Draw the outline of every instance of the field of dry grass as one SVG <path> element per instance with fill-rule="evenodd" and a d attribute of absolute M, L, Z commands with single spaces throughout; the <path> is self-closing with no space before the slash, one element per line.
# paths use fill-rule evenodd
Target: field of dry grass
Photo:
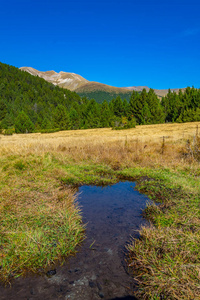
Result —
<path fill-rule="evenodd" d="M 183 149 L 186 145 L 188 139 L 192 140 L 195 136 L 197 132 L 197 126 L 200 126 L 198 121 L 193 123 L 170 124 L 148 125 L 138 126 L 135 128 L 127 130 L 117 131 L 110 129 L 95 129 L 71 131 L 65 131 L 48 134 L 42 134 L 38 133 L 32 134 L 15 134 L 11 136 L 0 136 L 0 153 L 8 154 L 25 155 L 33 154 L 40 155 L 47 153 L 53 153 L 67 160 L 72 159 L 77 162 L 90 159 L 96 162 L 104 162 L 112 165 L 119 164 L 125 166 L 130 166 L 138 162 L 144 166 L 159 164 L 174 165 L 184 163 L 184 156 L 181 155 Z"/>
<path fill-rule="evenodd" d="M 199 138 L 200 123 L 166 124 L 138 126 L 132 129 L 116 131 L 109 129 L 96 129 L 58 132 L 49 134 L 29 134 L 6 136 L 0 135 L 0 205 L 1 233 L 0 246 L 1 250 L 0 259 L 0 277 L 4 282 L 27 271 L 37 272 L 38 268 L 46 270 L 55 260 L 62 260 L 66 256 L 74 252 L 76 246 L 83 238 L 83 229 L 78 209 L 73 196 L 73 186 L 84 184 L 109 184 L 123 178 L 137 179 L 137 188 L 148 195 L 152 199 L 163 203 L 158 207 L 148 207 L 145 213 L 152 223 L 152 227 L 141 230 L 141 239 L 133 242 L 129 248 L 130 253 L 129 264 L 132 273 L 139 283 L 138 295 L 143 299 L 200 299 L 199 278 L 200 251 L 198 243 L 200 239 L 200 211 L 199 207 L 200 195 L 200 172 L 199 163 L 200 159 Z M 57 207 L 64 207 L 64 212 L 61 216 Z M 47 241 L 43 232 L 49 232 Z M 39 259 L 34 260 L 36 250 Z M 29 253 L 30 257 L 25 257 L 23 253 Z M 34 213 L 39 206 L 38 214 Z M 69 240 L 72 247 L 68 247 Z M 178 268 L 183 271 L 177 273 Z M 56 245 L 52 250 L 51 245 Z"/>
<path fill-rule="evenodd" d="M 63 143 L 66 145 L 74 145 L 78 146 L 84 143 L 90 143 L 99 144 L 109 142 L 124 141 L 127 137 L 129 141 L 132 141 L 138 139 L 143 143 L 153 142 L 158 143 L 164 136 L 172 141 L 179 141 L 179 142 L 194 136 L 196 134 L 196 130 L 197 124 L 200 128 L 200 122 L 195 122 L 191 123 L 176 123 L 148 125 L 136 126 L 136 128 L 118 131 L 113 130 L 109 128 L 98 129 L 78 130 L 72 130 L 59 132 L 48 134 L 32 133 L 34 134 L 15 134 L 11 136 L 1 136 L 0 143 L 0 147 L 13 147 L 19 148 L 23 147 L 25 148 L 34 146 L 34 150 L 37 150 L 37 146 L 43 146 L 45 150 L 49 145 L 50 149 L 48 150 L 56 150 L 58 145 Z"/>

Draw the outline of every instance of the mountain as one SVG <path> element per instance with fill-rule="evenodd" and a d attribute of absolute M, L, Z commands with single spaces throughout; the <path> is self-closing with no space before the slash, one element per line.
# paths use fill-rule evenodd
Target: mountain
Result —
<path fill-rule="evenodd" d="M 129 91 L 129 88 L 121 88 L 115 87 L 100 83 L 86 80 L 86 79 L 81 76 L 74 73 L 65 72 L 61 71 L 62 72 L 57 73 L 54 71 L 47 71 L 45 72 L 39 71 L 31 67 L 21 67 L 20 69 L 29 73 L 32 75 L 40 77 L 46 80 L 47 81 L 59 86 L 59 87 L 66 88 L 72 91 L 75 91 L 80 93 L 85 92 L 91 92 L 97 90 L 99 90 L 107 92 L 113 92 L 118 93 L 125 92 L 125 93 Z"/>
<path fill-rule="evenodd" d="M 78 88 L 79 88 L 83 85 L 90 82 L 81 76 L 74 73 L 64 72 L 60 71 L 62 72 L 57 73 L 54 71 L 47 71 L 45 72 L 39 71 L 31 67 L 21 67 L 20 69 L 29 73 L 32 75 L 40 77 L 51 83 L 60 87 L 68 89 L 72 91 L 74 91 Z"/>
<path fill-rule="evenodd" d="M 158 97 L 162 98 L 163 97 L 167 95 L 168 91 L 168 89 L 159 89 L 161 90 L 157 89 L 154 89 L 154 90 Z M 179 89 L 180 88 L 174 88 L 176 89 L 171 89 L 171 92 L 175 92 L 177 95 L 179 92 L 180 89 L 183 93 L 186 89 L 187 88 L 183 88 Z"/>
<path fill-rule="evenodd" d="M 148 92 L 150 88 L 146 86 L 134 86 L 130 87 L 123 87 L 128 90 L 133 91 L 133 90 L 139 92 L 143 90 L 144 89 L 146 89 L 147 93 Z"/>
<path fill-rule="evenodd" d="M 101 102 L 105 99 L 109 101 L 113 98 L 115 98 L 119 95 L 122 99 L 126 98 L 128 101 L 130 98 L 133 90 L 139 92 L 140 92 L 145 88 L 148 93 L 150 88 L 146 86 L 140 86 L 124 87 L 118 88 L 120 87 L 115 87 L 97 82 L 89 81 L 81 76 L 74 73 L 66 72 L 62 71 L 58 73 L 54 71 L 47 71 L 45 72 L 39 71 L 31 67 L 21 67 L 20 69 L 29 73 L 32 75 L 40 77 L 51 83 L 60 87 L 68 89 L 77 93 L 81 96 L 85 96 L 90 99 L 95 98 L 96 102 Z M 156 95 L 160 98 L 164 97 L 168 93 L 168 89 L 154 89 Z M 178 93 L 179 89 L 173 89 L 170 91 Z M 183 92 L 186 89 L 182 89 Z"/>
<path fill-rule="evenodd" d="M 106 99 L 109 103 L 115 97 L 120 96 L 123 100 L 125 97 L 128 101 L 130 99 L 132 92 L 127 88 L 119 88 L 96 82 L 89 81 L 81 76 L 74 73 L 65 72 L 61 72 L 57 73 L 54 71 L 47 71 L 45 72 L 39 71 L 31 67 L 21 67 L 20 69 L 29 73 L 32 75 L 40 77 L 51 83 L 60 87 L 65 88 L 71 91 L 75 91 L 77 93 L 82 97 L 86 97 L 90 99 L 94 98 L 97 102 L 102 103 Z"/>

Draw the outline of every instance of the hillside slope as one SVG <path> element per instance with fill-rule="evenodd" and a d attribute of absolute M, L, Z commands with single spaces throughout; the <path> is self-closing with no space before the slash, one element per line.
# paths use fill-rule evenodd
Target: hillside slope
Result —
<path fill-rule="evenodd" d="M 54 71 L 50 71 L 42 72 L 30 67 L 21 67 L 20 69 L 25 71 L 31 74 L 31 75 L 38 76 L 45 79 L 47 81 L 59 86 L 60 87 L 68 89 L 76 92 L 82 96 L 87 96 L 90 100 L 95 94 L 97 97 L 96 101 L 101 102 L 99 98 L 104 97 L 109 101 L 111 99 L 119 95 L 122 99 L 126 98 L 129 101 L 131 93 L 134 89 L 134 91 L 141 92 L 145 88 L 148 93 L 150 88 L 146 86 L 118 87 L 116 87 L 88 80 L 79 75 L 74 73 L 64 72 L 62 71 L 58 73 Z M 156 95 L 160 98 L 164 97 L 168 93 L 168 89 L 154 89 Z M 170 89 L 178 94 L 179 89 Z M 182 91 L 186 90 L 184 88 Z"/>
<path fill-rule="evenodd" d="M 90 93 L 96 93 L 93 100 L 82 98 L 75 92 L 61 88 L 57 85 L 48 82 L 44 78 L 40 78 L 32 67 L 26 72 L 15 67 L 0 63 L 0 132 L 14 132 L 18 133 L 47 131 L 50 132 L 58 130 L 77 129 L 96 128 L 100 127 L 129 128 L 135 126 L 135 121 L 139 124 L 152 124 L 166 122 L 187 122 L 200 120 L 200 90 L 192 88 L 186 88 L 185 92 L 178 94 L 170 92 L 160 102 L 153 89 L 148 91 L 144 90 L 139 93 L 132 93 L 130 88 L 126 90 L 133 95 L 130 102 L 124 101 L 119 97 L 113 95 L 114 91 L 111 87 L 102 84 L 104 90 L 95 89 L 99 84 L 94 83 L 94 88 L 92 83 L 83 84 L 84 79 L 80 77 L 75 77 L 85 86 L 87 91 L 89 86 L 91 88 Z M 106 93 L 102 97 L 109 94 L 114 97 L 109 104 L 105 102 L 99 104 L 94 100 L 99 93 Z M 48 71 L 44 75 L 59 79 L 62 72 L 58 77 L 54 71 Z"/>

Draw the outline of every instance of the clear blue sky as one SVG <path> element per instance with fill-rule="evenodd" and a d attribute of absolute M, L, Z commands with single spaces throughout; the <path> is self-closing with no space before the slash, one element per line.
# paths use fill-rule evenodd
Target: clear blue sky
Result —
<path fill-rule="evenodd" d="M 79 74 L 89 80 L 96 81 L 119 87 L 144 85 L 154 88 L 180 88 L 188 86 L 200 87 L 200 0 L 136 0 L 114 0 L 70 0 L 15 0 L 2 0 L 0 8 L 0 61 L 17 67 L 30 66 L 41 71 L 50 70 L 72 72 Z"/>

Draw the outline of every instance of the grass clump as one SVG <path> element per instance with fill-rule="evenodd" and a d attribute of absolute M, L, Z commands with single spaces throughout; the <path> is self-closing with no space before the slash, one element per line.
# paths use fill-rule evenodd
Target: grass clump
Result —
<path fill-rule="evenodd" d="M 41 164 L 38 158 L 29 157 L 27 162 L 27 158 L 21 157 L 19 161 L 18 157 L 8 165 L 2 159 L 1 180 L 0 203 L 0 247 L 1 251 L 0 256 L 0 280 L 6 283 L 12 279 L 28 272 L 39 273 L 45 273 L 52 265 L 58 261 L 62 263 L 66 257 L 75 253 L 75 247 L 84 239 L 84 228 L 82 225 L 80 211 L 76 203 L 74 195 L 75 190 L 70 188 L 60 189 L 57 180 L 49 171 L 50 165 Z"/>
<path fill-rule="evenodd" d="M 141 235 L 139 240 L 135 240 L 128 246 L 129 254 L 128 258 L 130 270 L 139 284 L 137 295 L 143 299 L 200 299 L 200 285 L 199 287 L 200 277 L 200 210 L 199 204 L 200 202 L 200 190 L 199 179 L 194 176 L 187 181 L 188 186 L 184 186 L 186 174 L 175 173 L 168 170 L 158 171 L 151 171 L 151 179 L 147 178 L 141 178 L 138 182 L 138 189 L 148 195 L 153 199 L 162 203 L 158 205 L 149 205 L 143 213 L 153 224 L 149 227 L 143 227 L 140 232 Z"/>
<path fill-rule="evenodd" d="M 139 282 L 139 288 L 136 294 L 143 299 L 199 299 L 200 295 L 199 284 L 200 260 L 200 254 L 199 250 L 200 244 L 200 236 L 190 231 L 187 232 L 177 228 L 163 227 L 158 229 L 154 227 L 143 228 L 141 232 L 141 236 L 140 240 L 136 240 L 129 246 L 130 256 L 129 267 L 133 270 L 134 278 Z"/>
<path fill-rule="evenodd" d="M 84 184 L 103 185 L 107 185 L 115 183 L 118 179 L 115 173 L 109 166 L 95 164 L 93 163 L 89 165 L 83 164 L 76 165 L 78 164 L 60 166 L 60 172 L 58 172 L 58 174 L 60 173 L 59 177 L 62 183 L 65 184 L 75 186 L 79 186 Z"/>

